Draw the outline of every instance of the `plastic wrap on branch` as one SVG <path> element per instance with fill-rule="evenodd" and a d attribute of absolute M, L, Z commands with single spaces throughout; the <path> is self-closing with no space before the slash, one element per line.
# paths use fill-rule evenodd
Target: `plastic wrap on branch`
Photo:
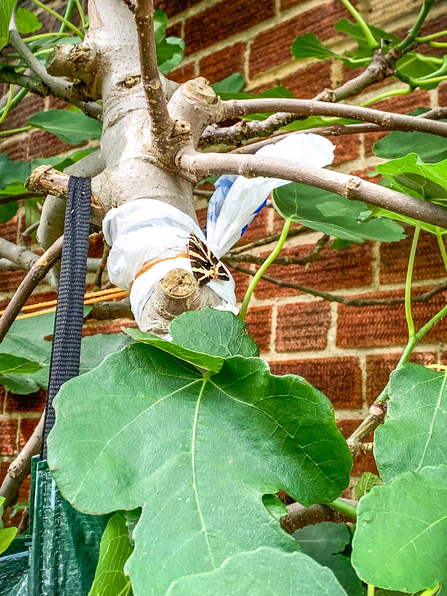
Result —
<path fill-rule="evenodd" d="M 215 184 L 216 190 L 210 201 L 205 233 L 201 231 L 192 218 L 174 207 L 163 202 L 151 199 L 138 199 L 111 210 L 104 219 L 103 229 L 106 242 L 112 246 L 108 261 L 108 270 L 110 281 L 123 289 L 131 289 L 130 299 L 132 311 L 139 326 L 142 322 L 144 307 L 159 282 L 173 269 L 184 269 L 191 272 L 191 266 L 188 254 L 189 235 L 193 233 L 203 240 L 219 260 L 237 242 L 265 203 L 272 190 L 290 182 L 285 180 L 260 177 L 248 179 L 243 176 L 221 176 Z M 290 160 L 304 164 L 323 167 L 333 162 L 334 145 L 326 138 L 311 134 L 288 137 L 275 145 L 263 147 L 258 154 L 263 156 Z M 221 305 L 217 307 L 237 312 L 234 280 L 229 273 L 230 281 L 212 280 L 207 285 L 221 298 Z"/>

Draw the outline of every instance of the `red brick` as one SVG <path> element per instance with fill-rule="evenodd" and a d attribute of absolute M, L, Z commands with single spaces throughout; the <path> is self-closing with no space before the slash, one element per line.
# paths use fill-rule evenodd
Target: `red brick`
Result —
<path fill-rule="evenodd" d="M 419 34 L 421 37 L 442 31 L 447 30 L 447 17 L 445 14 L 441 14 L 437 19 L 427 20 L 422 26 Z M 419 44 L 417 47 L 417 53 L 443 56 L 445 53 L 445 48 L 437 48 L 429 46 L 425 44 Z M 447 36 L 443 36 L 433 41 L 447 43 Z M 400 37 L 404 37 L 407 31 L 402 31 Z"/>
<path fill-rule="evenodd" d="M 357 176 L 365 180 L 376 184 L 380 182 L 382 178 L 382 176 L 378 174 L 372 177 L 371 177 L 367 175 L 369 171 L 375 170 L 375 167 L 370 167 L 360 170 L 356 170 L 351 172 L 352 175 Z"/>
<path fill-rule="evenodd" d="M 281 10 L 285 10 L 294 6 L 298 4 L 301 4 L 307 1 L 305 0 L 281 0 Z"/>
<path fill-rule="evenodd" d="M 397 96 L 379 102 L 371 106 L 375 109 L 405 114 L 414 110 L 418 107 L 430 107 L 430 97 L 429 92 L 422 90 L 418 90 L 407 96 Z M 388 133 L 374 132 L 376 133 L 364 133 L 365 156 L 373 155 L 372 148 L 373 144 L 388 134 Z"/>
<path fill-rule="evenodd" d="M 22 270 L 16 270 L 18 271 L 1 272 L 0 279 L 0 291 L 15 290 L 23 280 L 27 272 Z"/>
<path fill-rule="evenodd" d="M 390 353 L 392 354 L 384 354 L 368 355 L 366 358 L 366 396 L 368 405 L 371 405 L 387 384 L 391 373 L 396 367 L 400 358 L 401 354 Z M 410 361 L 422 365 L 431 364 L 435 362 L 435 355 L 429 352 L 419 352 L 411 354 Z"/>
<path fill-rule="evenodd" d="M 17 231 L 18 219 L 16 215 L 11 220 L 6 223 L 0 225 L 0 236 L 8 241 L 16 243 L 17 241 Z"/>
<path fill-rule="evenodd" d="M 244 58 L 246 43 L 238 43 L 219 51 L 205 56 L 200 62 L 200 75 L 213 82 L 219 81 L 236 72 L 244 73 Z"/>
<path fill-rule="evenodd" d="M 17 420 L 0 419 L 0 455 L 13 455 L 16 450 Z"/>
<path fill-rule="evenodd" d="M 18 107 L 9 112 L 6 119 L 0 127 L 0 130 L 7 130 L 25 127 L 28 123 L 29 118 L 36 112 L 43 111 L 44 107 L 44 98 L 38 97 L 40 96 L 30 94 L 25 99 L 21 101 Z"/>
<path fill-rule="evenodd" d="M 19 438 L 19 445 L 21 451 L 30 438 L 32 434 L 34 429 L 40 420 L 36 418 L 37 419 L 22 419 L 20 423 Z"/>
<path fill-rule="evenodd" d="M 186 65 L 177 68 L 169 72 L 169 79 L 175 81 L 179 83 L 183 83 L 194 78 L 195 78 L 195 67 L 193 63 Z"/>
<path fill-rule="evenodd" d="M 336 409 L 358 409 L 362 407 L 362 377 L 358 359 L 354 357 L 333 357 L 327 358 L 274 362 L 270 364 L 271 373 L 279 375 L 294 374 L 302 376 L 314 386 L 321 391 L 329 398 Z"/>
<path fill-rule="evenodd" d="M 57 294 L 54 292 L 43 292 L 41 293 L 34 293 L 26 300 L 25 305 L 29 305 L 38 303 L 43 302 L 47 302 L 51 300 L 55 300 L 57 298 Z M 0 302 L 0 310 L 4 309 L 7 305 L 9 303 L 9 299 Z M 38 285 L 38 289 L 40 289 Z"/>
<path fill-rule="evenodd" d="M 284 266 L 272 265 L 267 272 L 270 277 L 321 290 L 334 290 L 344 288 L 352 288 L 371 285 L 372 281 L 372 242 L 362 244 L 354 244 L 343 250 L 335 250 L 327 247 L 323 250 L 318 260 L 305 266 L 297 265 L 290 265 Z M 257 298 L 266 298 L 279 296 L 296 295 L 302 293 L 297 290 L 289 288 L 282 288 L 260 279 L 255 292 Z M 309 254 L 312 249 L 313 245 L 306 245 L 287 249 L 280 254 L 300 256 Z"/>
<path fill-rule="evenodd" d="M 24 481 L 20 487 L 18 497 L 18 502 L 26 502 L 29 500 L 30 482 L 30 475 Z M 0 485 L 6 475 L 9 466 L 11 462 L 0 462 Z M 6 527 L 6 523 L 10 515 L 6 515 L 3 519 Z"/>
<path fill-rule="evenodd" d="M 237 301 L 240 302 L 242 301 L 248 288 L 249 282 L 251 281 L 252 277 L 246 274 L 236 271 L 229 267 L 231 273 L 234 279 L 236 286 L 235 290 Z"/>
<path fill-rule="evenodd" d="M 155 8 L 163 10 L 167 13 L 168 17 L 171 17 L 178 14 L 199 3 L 202 0 L 155 0 Z"/>
<path fill-rule="evenodd" d="M 94 335 L 99 334 L 111 334 L 122 333 L 122 327 L 126 327 L 137 328 L 135 321 L 128 319 L 115 319 L 112 323 L 109 321 L 102 321 L 99 323 L 92 319 L 88 321 L 84 324 L 82 332 L 82 336 L 85 337 Z"/>
<path fill-rule="evenodd" d="M 171 26 L 166 29 L 166 37 L 176 37 L 181 38 L 182 36 L 181 32 L 182 26 L 181 28 L 181 23 L 174 24 L 176 25 Z"/>
<path fill-rule="evenodd" d="M 207 208 L 203 208 L 203 209 L 196 210 L 196 215 L 199 223 L 199 227 L 202 229 L 205 225 L 207 220 Z"/>
<path fill-rule="evenodd" d="M 10 159 L 14 161 L 18 161 L 22 159 L 26 159 L 27 153 L 28 138 L 22 138 L 9 141 L 3 141 L 0 145 L 0 151 L 7 154 Z"/>
<path fill-rule="evenodd" d="M 360 147 L 361 143 L 359 135 L 347 135 L 345 136 L 333 137 L 331 140 L 335 146 L 334 160 L 333 165 L 358 158 L 360 155 Z"/>
<path fill-rule="evenodd" d="M 250 307 L 247 313 L 246 320 L 248 328 L 248 332 L 258 345 L 261 352 L 265 352 L 269 350 L 271 334 L 272 318 L 272 306 L 261 306 L 259 307 Z"/>
<path fill-rule="evenodd" d="M 405 345 L 408 340 L 404 304 L 395 306 L 380 306 L 352 307 L 339 305 L 338 314 L 336 344 L 340 347 L 363 347 L 401 345 Z M 413 303 L 413 317 L 417 330 L 439 311 L 446 304 L 447 292 L 436 295 L 429 303 Z M 445 341 L 447 337 L 447 317 L 434 326 L 422 341 L 427 342 Z M 404 293 L 395 291 L 365 294 L 358 298 L 387 298 L 402 297 Z M 426 291 L 428 288 L 418 288 L 418 292 Z"/>
<path fill-rule="evenodd" d="M 236 246 L 240 246 L 248 243 L 265 237 L 268 233 L 268 218 L 269 208 L 264 207 L 256 216 L 243 235 L 236 245 Z"/>
<path fill-rule="evenodd" d="M 443 84 L 438 87 L 438 102 L 439 106 L 446 106 L 447 104 L 447 84 Z"/>
<path fill-rule="evenodd" d="M 374 457 L 372 453 L 365 454 L 362 454 L 354 459 L 353 466 L 351 473 L 352 476 L 360 476 L 365 472 L 370 472 L 378 475 L 378 471 L 375 462 Z M 362 420 L 354 419 L 344 419 L 337 421 L 337 425 L 345 438 L 348 438 L 360 424 Z M 374 439 L 371 433 L 366 439 L 368 443 Z"/>
<path fill-rule="evenodd" d="M 190 55 L 252 27 L 274 16 L 275 12 L 275 0 L 265 0 L 261 3 L 250 0 L 225 0 L 188 19 L 185 24 L 185 55 Z"/>
<path fill-rule="evenodd" d="M 88 256 L 92 258 L 101 258 L 103 254 L 104 248 L 104 243 L 103 236 L 100 234 L 90 235 L 89 242 L 89 249 Z"/>
<path fill-rule="evenodd" d="M 336 35 L 333 26 L 340 18 L 350 16 L 340 1 L 334 0 L 304 12 L 284 22 L 257 35 L 251 47 L 250 56 L 250 77 L 252 78 L 259 74 L 285 62 L 292 60 L 291 45 L 298 35 L 302 35 L 310 31 L 324 41 Z M 255 2 L 252 6 L 257 6 Z"/>
<path fill-rule="evenodd" d="M 406 228 L 407 238 L 397 243 L 382 243 L 380 246 L 380 283 L 384 284 L 401 282 L 405 281 L 406 277 L 409 256 L 413 234 L 413 228 Z M 418 243 L 413 273 L 413 280 L 433 279 L 445 277 L 446 273 L 445 268 L 436 237 L 432 234 L 422 231 Z M 444 239 L 444 245 L 447 246 L 447 241 Z"/>
<path fill-rule="evenodd" d="M 331 61 L 323 61 L 315 63 L 310 66 L 301 69 L 297 72 L 286 78 L 276 82 L 276 84 L 284 86 L 292 92 L 295 97 L 302 99 L 309 99 L 315 97 L 323 89 L 327 87 L 331 87 Z"/>
<path fill-rule="evenodd" d="M 41 412 L 45 405 L 46 393 L 43 389 L 35 393 L 27 395 L 18 395 L 8 392 L 6 403 L 6 412 Z"/>
<path fill-rule="evenodd" d="M 43 158 L 52 156 L 67 150 L 72 149 L 72 146 L 66 143 L 54 135 L 42 130 L 34 130 L 28 136 L 27 159 L 32 160 L 38 158 Z"/>
<path fill-rule="evenodd" d="M 278 313 L 276 331 L 276 348 L 277 352 L 316 350 L 323 350 L 327 345 L 327 334 L 331 321 L 330 306 L 327 302 L 319 301 L 307 303 L 287 304 L 278 308 Z"/>

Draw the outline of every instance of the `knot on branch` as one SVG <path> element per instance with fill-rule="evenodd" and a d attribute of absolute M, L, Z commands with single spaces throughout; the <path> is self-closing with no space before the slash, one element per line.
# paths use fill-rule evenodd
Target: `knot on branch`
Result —
<path fill-rule="evenodd" d="M 335 92 L 331 89 L 329 88 L 325 88 L 318 96 L 318 100 L 320 101 L 333 103 L 337 102 L 337 96 Z"/>

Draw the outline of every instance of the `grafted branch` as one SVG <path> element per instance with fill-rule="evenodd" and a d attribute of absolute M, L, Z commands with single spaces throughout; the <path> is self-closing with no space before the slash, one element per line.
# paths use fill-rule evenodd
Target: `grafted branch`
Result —
<path fill-rule="evenodd" d="M 350 199 L 360 200 L 371 204 L 436 226 L 447 227 L 447 209 L 439 205 L 414 198 L 410 196 L 372 183 L 353 176 L 278 159 L 250 155 L 214 154 L 202 154 L 188 150 L 184 150 L 177 156 L 177 162 L 180 168 L 187 174 L 191 174 L 203 178 L 223 172 L 251 177 L 256 176 L 264 176 L 297 182 L 339 194 Z"/>

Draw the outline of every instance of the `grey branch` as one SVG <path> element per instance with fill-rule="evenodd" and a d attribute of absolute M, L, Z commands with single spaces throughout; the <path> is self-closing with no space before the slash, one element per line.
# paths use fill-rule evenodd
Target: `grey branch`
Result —
<path fill-rule="evenodd" d="M 342 195 L 349 199 L 363 201 L 387 210 L 437 226 L 447 228 L 447 209 L 439 205 L 418 199 L 402 193 L 369 182 L 356 177 L 320 168 L 299 164 L 284 160 L 250 155 L 216 154 L 202 154 L 187 149 L 179 153 L 177 157 L 177 163 L 183 172 L 194 175 L 198 178 L 203 178 L 223 172 L 251 177 L 256 176 L 263 176 L 288 180 L 311 186 Z"/>
<path fill-rule="evenodd" d="M 305 507 L 299 503 L 293 503 L 287 506 L 288 513 L 280 519 L 281 526 L 287 533 L 292 534 L 297 530 L 304 527 L 327 521 L 337 522 L 335 523 L 354 522 L 353 518 L 336 511 L 327 505 L 316 504 L 309 507 Z M 358 505 L 357 501 L 346 499 L 341 499 L 353 505 Z"/>

